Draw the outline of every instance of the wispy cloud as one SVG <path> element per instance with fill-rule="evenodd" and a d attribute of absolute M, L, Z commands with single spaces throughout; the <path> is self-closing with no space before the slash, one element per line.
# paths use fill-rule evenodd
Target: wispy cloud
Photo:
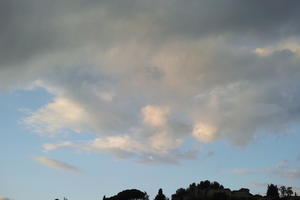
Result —
<path fill-rule="evenodd" d="M 23 122 L 26 125 L 32 128 L 32 130 L 40 134 L 46 134 L 50 135 L 57 134 L 61 132 L 65 129 L 69 129 L 76 132 L 80 132 L 82 130 L 82 126 L 87 124 L 89 120 L 89 115 L 80 104 L 73 101 L 67 98 L 56 98 L 53 103 L 47 105 L 34 112 L 31 116 L 24 119 Z"/>
<path fill-rule="evenodd" d="M 255 173 L 255 171 L 247 169 L 235 169 L 231 171 L 233 172 L 231 173 L 241 175 L 251 174 Z"/>
<path fill-rule="evenodd" d="M 207 152 L 206 156 L 209 157 L 211 157 L 215 155 L 215 152 L 210 151 L 208 152 Z"/>
<path fill-rule="evenodd" d="M 97 138 L 93 140 L 89 141 L 85 143 L 73 143 L 68 141 L 55 144 L 44 144 L 42 148 L 46 151 L 51 151 L 56 150 L 62 148 L 67 148 L 82 152 L 102 153 L 104 152 L 109 153 L 115 156 L 119 159 L 130 159 L 138 163 L 143 164 L 157 164 L 161 163 L 172 164 L 179 164 L 181 160 L 187 160 L 196 159 L 200 151 L 200 150 L 195 148 L 191 149 L 185 151 L 176 149 L 176 144 L 174 147 L 174 141 L 172 144 L 172 138 L 165 138 L 169 136 L 163 134 L 156 142 L 151 139 L 139 140 L 127 135 L 121 136 L 114 136 L 102 138 Z"/>
<path fill-rule="evenodd" d="M 79 169 L 71 165 L 61 161 L 51 158 L 43 156 L 38 156 L 34 157 L 37 162 L 47 167 L 54 169 L 65 171 L 67 171 L 79 173 L 80 171 Z"/>
<path fill-rule="evenodd" d="M 5 197 L 1 197 L 0 195 L 0 200 L 13 200 L 13 199 Z"/>
<path fill-rule="evenodd" d="M 288 166 L 289 161 L 287 160 L 282 160 L 276 163 L 272 166 L 268 168 L 256 169 L 248 169 L 244 168 L 236 169 L 232 170 L 231 173 L 239 175 L 258 174 L 267 174 L 273 176 L 278 176 L 282 178 L 289 179 L 299 179 L 300 177 L 300 168 L 292 168 Z"/>

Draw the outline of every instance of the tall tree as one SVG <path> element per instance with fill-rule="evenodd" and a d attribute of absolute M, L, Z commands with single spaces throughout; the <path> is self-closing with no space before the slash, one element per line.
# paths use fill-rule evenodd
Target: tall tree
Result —
<path fill-rule="evenodd" d="M 277 185 L 271 184 L 269 186 L 268 184 L 267 193 L 267 197 L 271 198 L 272 199 L 277 199 L 279 198 L 279 194 Z"/>
<path fill-rule="evenodd" d="M 163 194 L 163 190 L 160 188 L 157 195 L 156 196 L 154 200 L 167 200 L 166 196 Z"/>

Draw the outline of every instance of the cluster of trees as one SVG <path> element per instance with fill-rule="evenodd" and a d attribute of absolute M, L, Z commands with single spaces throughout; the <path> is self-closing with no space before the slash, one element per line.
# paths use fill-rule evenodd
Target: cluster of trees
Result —
<path fill-rule="evenodd" d="M 106 198 L 104 195 L 103 200 L 149 200 L 149 196 L 146 192 L 142 192 L 139 190 L 135 189 L 131 189 L 129 190 L 125 190 L 121 192 L 114 196 Z M 163 194 L 163 190 L 160 188 L 158 192 L 158 193 L 154 199 L 155 200 L 168 200 L 168 198 Z"/>
<path fill-rule="evenodd" d="M 294 192 L 293 193 L 292 187 L 281 186 L 279 189 L 281 196 L 282 197 L 288 197 L 292 196 Z M 295 191 L 295 196 L 297 196 L 296 192 Z"/>
<path fill-rule="evenodd" d="M 181 188 L 177 190 L 175 194 L 172 195 L 172 199 L 179 198 L 179 199 L 183 199 L 183 197 L 189 195 L 189 194 L 193 194 L 197 189 L 200 190 L 207 190 L 213 189 L 217 190 L 218 189 L 222 190 L 224 189 L 223 185 L 222 185 L 215 181 L 213 182 L 208 181 L 210 180 L 204 180 L 206 181 L 202 181 L 198 184 L 194 183 L 190 184 L 188 188 L 187 189 Z"/>
<path fill-rule="evenodd" d="M 267 194 L 266 193 L 267 197 L 268 197 L 272 199 L 286 198 L 290 197 L 294 194 L 296 197 L 297 195 L 296 191 L 295 194 L 292 189 L 292 187 L 290 187 L 282 186 L 278 188 L 278 186 L 273 184 L 269 184 L 271 185 L 268 185 Z"/>
<path fill-rule="evenodd" d="M 207 180 L 205 181 L 201 181 L 199 184 L 191 183 L 187 189 L 181 188 L 177 190 L 175 194 L 172 195 L 172 199 L 184 199 L 187 195 L 195 193 L 196 190 L 203 190 L 207 192 L 212 190 L 223 191 L 227 191 L 231 192 L 229 189 L 224 189 L 223 185 L 222 185 L 217 182 L 211 182 Z M 244 192 L 248 193 L 254 198 L 250 199 L 256 199 L 261 200 L 259 199 L 278 200 L 280 199 L 285 200 L 290 199 L 291 195 L 297 196 L 296 192 L 294 193 L 291 187 L 282 186 L 278 188 L 278 186 L 273 184 L 269 184 L 267 189 L 266 198 L 259 195 L 252 196 L 249 192 L 249 189 L 242 188 L 241 190 L 232 192 Z M 145 192 L 135 189 L 129 189 L 118 193 L 118 194 L 107 198 L 105 195 L 102 200 L 149 200 L 149 195 Z M 163 194 L 163 190 L 160 188 L 157 195 L 155 196 L 154 200 L 170 200 Z M 228 199 L 225 192 L 221 192 L 215 194 L 213 199 L 224 200 Z M 69 200 L 65 196 L 63 200 Z M 58 198 L 54 200 L 59 200 Z M 297 200 L 300 200 L 298 197 Z"/>

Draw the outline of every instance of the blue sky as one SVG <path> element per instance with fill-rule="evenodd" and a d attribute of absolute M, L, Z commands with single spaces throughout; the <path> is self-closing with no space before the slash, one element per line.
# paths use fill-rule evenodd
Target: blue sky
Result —
<path fill-rule="evenodd" d="M 42 198 L 51 199 L 58 197 L 66 196 L 70 199 L 98 199 L 105 195 L 109 196 L 128 188 L 136 188 L 147 191 L 153 199 L 159 187 L 163 188 L 168 197 L 181 187 L 186 187 L 191 183 L 206 179 L 215 180 L 232 189 L 243 187 L 251 188 L 251 192 L 263 194 L 266 190 L 266 184 L 273 183 L 299 187 L 299 180 L 265 172 L 253 172 L 271 168 L 287 160 L 285 168 L 300 166 L 298 146 L 300 137 L 297 131 L 291 134 L 270 136 L 264 135 L 244 147 L 233 146 L 227 141 L 220 141 L 204 145 L 197 158 L 177 165 L 171 164 L 158 164 L 146 165 L 115 158 L 106 154 L 101 154 L 74 152 L 67 150 L 62 150 L 58 152 L 43 152 L 41 146 L 50 139 L 36 135 L 22 125 L 21 121 L 26 115 L 26 109 L 33 110 L 51 101 L 53 97 L 40 88 L 35 90 L 10 92 L 1 94 L 1 110 L 8 115 L 1 115 L 1 119 L 4 123 L 1 127 L 1 174 L 2 180 L 0 192 L 15 199 L 38 199 Z M 34 156 L 43 156 L 58 159 L 76 166 L 80 171 L 79 173 L 49 168 L 35 161 Z M 83 134 L 79 134 L 73 138 L 89 138 Z M 186 145 L 193 145 L 194 141 L 190 138 Z M 53 137 L 51 141 L 59 141 L 60 138 Z M 240 173 L 233 170 L 244 169 Z"/>
<path fill-rule="evenodd" d="M 166 1 L 102 0 L 28 1 L 5 0 L 0 2 L 0 148 L 0 200 L 36 199 L 50 199 L 67 197 L 71 200 L 96 199 L 115 194 L 125 189 L 136 188 L 147 192 L 152 199 L 161 187 L 169 198 L 177 189 L 202 180 L 217 181 L 230 189 L 250 188 L 251 192 L 264 194 L 268 183 L 291 186 L 300 194 L 300 126 L 300 48 L 299 1 L 265 0 L 230 0 L 226 1 L 210 0 Z"/>

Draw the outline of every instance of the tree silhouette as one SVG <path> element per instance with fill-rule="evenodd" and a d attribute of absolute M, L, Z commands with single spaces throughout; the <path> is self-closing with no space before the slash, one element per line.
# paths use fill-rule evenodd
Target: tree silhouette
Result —
<path fill-rule="evenodd" d="M 222 189 L 222 185 L 219 184 L 219 183 L 215 181 L 211 183 L 210 187 L 214 189 Z"/>
<path fill-rule="evenodd" d="M 285 197 L 287 193 L 286 194 L 287 190 L 285 186 L 281 186 L 279 189 L 281 196 L 281 197 Z"/>
<path fill-rule="evenodd" d="M 146 192 L 142 192 L 139 190 L 135 189 L 131 189 L 129 190 L 125 190 L 121 192 L 120 191 L 117 195 L 110 197 L 106 198 L 104 195 L 103 200 L 148 200 L 149 198 L 149 197 Z"/>
<path fill-rule="evenodd" d="M 267 197 L 271 198 L 272 199 L 279 199 L 279 194 L 277 185 L 271 184 L 269 185 L 268 186 L 267 193 Z"/>
<path fill-rule="evenodd" d="M 293 187 L 287 187 L 286 192 L 286 193 L 288 197 L 292 196 L 293 193 L 292 188 Z"/>
<path fill-rule="evenodd" d="M 210 186 L 210 181 L 209 180 L 205 180 L 203 184 L 204 188 L 204 189 L 208 189 Z"/>
<path fill-rule="evenodd" d="M 225 194 L 227 193 L 224 192 L 217 192 L 219 193 L 215 193 L 212 198 L 212 200 L 226 200 L 230 198 Z"/>
<path fill-rule="evenodd" d="M 154 200 L 167 200 L 166 196 L 163 194 L 163 190 L 160 188 L 157 195 L 156 196 Z"/>

